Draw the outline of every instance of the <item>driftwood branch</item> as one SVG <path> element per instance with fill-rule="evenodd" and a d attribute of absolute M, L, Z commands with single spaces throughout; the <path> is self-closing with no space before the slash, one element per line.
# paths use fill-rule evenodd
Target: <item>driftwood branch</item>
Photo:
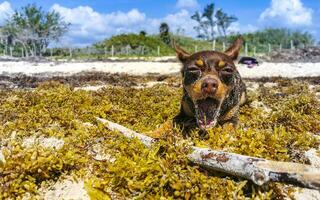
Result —
<path fill-rule="evenodd" d="M 201 148 L 192 146 L 193 152 L 188 155 L 188 159 L 192 162 L 200 165 L 209 169 L 222 172 L 251 180 L 258 185 L 262 185 L 270 181 L 289 183 L 295 185 L 320 190 L 320 169 L 313 166 L 289 162 L 282 162 L 272 161 L 260 158 L 247 156 L 223 151 L 214 150 L 207 148 Z M 136 132 L 117 124 L 101 118 L 97 118 L 97 120 L 103 123 L 108 129 L 119 132 L 128 138 L 137 138 L 149 148 L 156 141 L 152 138 Z"/>

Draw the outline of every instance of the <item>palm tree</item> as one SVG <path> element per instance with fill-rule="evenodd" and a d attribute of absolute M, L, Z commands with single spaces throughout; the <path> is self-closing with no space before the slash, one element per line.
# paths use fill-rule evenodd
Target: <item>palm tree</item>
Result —
<path fill-rule="evenodd" d="M 207 25 L 207 28 L 208 26 L 210 31 L 209 36 L 209 41 L 210 39 L 212 40 L 214 39 L 214 35 L 215 33 L 214 28 L 216 24 L 216 20 L 214 18 L 214 5 L 213 3 L 206 6 L 202 15 L 202 18 L 204 18 L 207 20 L 203 22 Z"/>
<path fill-rule="evenodd" d="M 194 27 L 198 34 L 198 38 L 205 39 L 213 41 L 215 37 L 215 31 L 216 26 L 218 30 L 220 35 L 226 37 L 227 31 L 227 30 L 233 22 L 238 21 L 237 17 L 233 16 L 234 15 L 229 15 L 220 9 L 215 12 L 215 5 L 216 4 L 212 3 L 210 4 L 209 4 L 205 7 L 202 16 L 199 12 L 195 12 L 195 14 L 191 16 L 191 20 L 192 19 L 198 22 L 198 25 Z"/>
<path fill-rule="evenodd" d="M 216 20 L 214 18 L 214 3 L 207 5 L 204 10 L 202 15 L 201 16 L 199 12 L 195 12 L 195 14 L 191 16 L 191 20 L 192 19 L 198 22 L 198 26 L 196 26 L 193 28 L 197 31 L 198 35 L 198 39 L 199 38 L 210 40 L 213 40 L 214 38 L 215 33 L 214 28 L 216 24 Z"/>
<path fill-rule="evenodd" d="M 215 16 L 217 20 L 217 27 L 220 35 L 221 35 L 225 38 L 226 38 L 227 32 L 227 30 L 234 21 L 235 23 L 238 19 L 238 18 L 232 15 L 228 15 L 228 14 L 222 11 L 222 9 L 220 9 L 216 12 Z"/>

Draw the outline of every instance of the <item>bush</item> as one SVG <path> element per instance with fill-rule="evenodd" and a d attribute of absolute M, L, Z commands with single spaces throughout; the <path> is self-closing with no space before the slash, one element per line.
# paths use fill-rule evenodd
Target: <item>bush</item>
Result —
<path fill-rule="evenodd" d="M 294 46 L 297 47 L 302 47 L 308 45 L 313 45 L 314 43 L 314 39 L 308 32 L 294 31 L 287 29 L 281 28 L 277 29 L 273 28 L 267 28 L 267 29 L 251 33 L 247 33 L 243 34 L 243 36 L 245 40 L 248 44 L 252 46 L 256 46 L 258 51 L 262 49 L 266 52 L 267 47 L 268 49 L 268 44 L 275 46 L 278 48 L 281 43 L 282 47 L 283 48 L 291 48 L 291 42 L 292 40 Z M 232 35 L 228 37 L 228 41 L 230 42 L 234 41 L 237 36 L 238 35 Z M 224 38 L 219 38 L 220 41 Z"/>
<path fill-rule="evenodd" d="M 131 55 L 157 55 L 158 47 L 160 47 L 160 54 L 162 55 L 166 55 L 173 54 L 173 50 L 170 46 L 165 44 L 159 37 L 151 36 L 146 36 L 142 34 L 120 34 L 122 35 L 117 35 L 110 38 L 96 45 L 94 45 L 98 48 L 107 48 L 110 50 L 111 46 L 114 46 L 115 55 L 116 54 L 121 52 L 121 54 L 125 54 L 128 48 L 130 52 L 128 53 Z"/>

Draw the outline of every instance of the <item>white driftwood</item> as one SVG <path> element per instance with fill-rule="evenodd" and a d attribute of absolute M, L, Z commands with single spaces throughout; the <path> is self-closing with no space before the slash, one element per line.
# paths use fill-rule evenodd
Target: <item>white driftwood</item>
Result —
<path fill-rule="evenodd" d="M 145 135 L 138 133 L 123 126 L 101 118 L 95 118 L 99 121 L 106 125 L 107 128 L 113 131 L 118 131 L 124 135 L 127 138 L 131 139 L 136 138 L 140 140 L 145 146 L 150 147 L 154 141 L 154 139 Z"/>
<path fill-rule="evenodd" d="M 307 165 L 289 162 L 284 162 L 272 161 L 254 157 L 246 156 L 238 154 L 215 150 L 207 148 L 191 147 L 193 149 L 192 153 L 187 156 L 189 160 L 194 163 L 209 169 L 219 171 L 228 174 L 249 179 L 258 185 L 262 185 L 270 181 L 289 183 L 291 184 L 320 190 L 320 169 Z M 152 138 L 126 128 L 120 125 L 101 118 L 96 119 L 101 122 L 109 129 L 114 131 L 118 131 L 126 137 L 129 138 L 137 138 L 149 148 L 155 140 Z"/>

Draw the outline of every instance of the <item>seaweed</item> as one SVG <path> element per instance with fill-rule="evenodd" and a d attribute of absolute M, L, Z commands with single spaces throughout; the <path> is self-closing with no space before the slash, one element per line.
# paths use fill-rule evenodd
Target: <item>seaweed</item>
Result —
<path fill-rule="evenodd" d="M 211 171 L 189 163 L 186 157 L 189 151 L 186 142 L 201 146 L 281 161 L 291 161 L 305 163 L 303 152 L 311 148 L 319 148 L 320 140 L 312 135 L 320 132 L 320 104 L 314 93 L 308 89 L 308 84 L 302 81 L 284 80 L 277 80 L 278 86 L 265 88 L 261 85 L 256 92 L 248 92 L 249 100 L 240 110 L 240 125 L 234 133 L 220 127 L 212 128 L 204 140 L 195 129 L 188 139 L 184 141 L 180 129 L 165 128 L 165 133 L 151 150 L 146 148 L 137 140 L 129 141 L 115 132 L 109 131 L 95 121 L 95 117 L 107 118 L 135 130 L 149 134 L 162 124 L 172 120 L 180 106 L 181 89 L 166 85 L 156 85 L 151 88 L 135 89 L 126 86 L 122 87 L 104 88 L 97 91 L 89 91 L 75 90 L 71 87 L 57 82 L 46 82 L 41 84 L 34 90 L 21 89 L 11 90 L 0 90 L 0 138 L 1 150 L 5 157 L 5 162 L 0 162 L 0 199 L 24 198 L 27 194 L 34 198 L 41 196 L 40 188 L 67 175 L 71 175 L 76 179 L 85 179 L 85 187 L 91 199 L 123 199 L 127 198 L 152 199 L 268 199 L 290 194 L 293 190 L 282 184 L 272 183 L 262 186 L 257 186 L 246 180 Z M 30 137 L 43 138 L 56 138 L 65 142 L 61 148 L 49 148 L 36 143 L 30 146 L 24 145 L 25 140 Z M 268 112 L 261 108 L 252 106 L 253 101 L 260 101 L 272 111 Z M 103 159 L 96 159 L 92 152 L 105 156 Z"/>

